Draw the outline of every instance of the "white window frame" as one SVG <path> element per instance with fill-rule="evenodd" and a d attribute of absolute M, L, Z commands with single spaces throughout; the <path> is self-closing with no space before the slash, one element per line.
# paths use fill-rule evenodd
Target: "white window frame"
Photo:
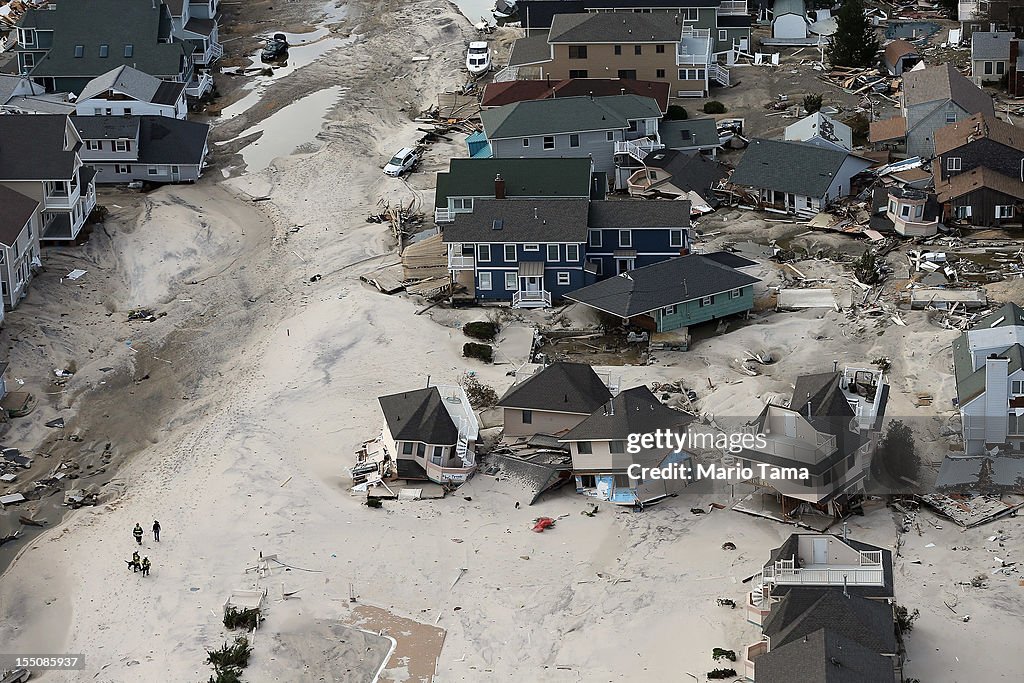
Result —
<path fill-rule="evenodd" d="M 684 245 L 684 239 L 683 235 L 684 231 L 681 229 L 674 229 L 669 231 L 669 246 L 675 248 L 682 248 Z"/>
<path fill-rule="evenodd" d="M 614 141 L 614 131 L 607 131 L 606 135 L 607 141 Z"/>
<path fill-rule="evenodd" d="M 955 110 L 947 110 L 945 114 L 945 123 L 949 124 L 957 122 L 957 116 Z"/>
<path fill-rule="evenodd" d="M 566 271 L 562 271 L 557 273 L 557 284 L 560 286 L 567 286 L 571 284 L 571 274 Z"/>
<path fill-rule="evenodd" d="M 595 230 L 590 230 L 588 236 L 588 245 L 593 248 L 601 248 L 602 246 L 603 235 L 601 229 Z M 596 241 L 594 238 L 596 235 Z"/>
<path fill-rule="evenodd" d="M 566 244 L 566 255 L 565 260 L 568 262 L 578 262 L 580 258 L 580 250 L 578 244 Z"/>
<path fill-rule="evenodd" d="M 728 34 L 727 30 L 721 29 L 720 29 L 718 33 L 718 40 L 720 41 L 724 41 L 728 40 Z"/>
<path fill-rule="evenodd" d="M 556 262 L 560 261 L 560 249 L 558 244 L 547 244 L 545 253 L 547 262 Z"/>
<path fill-rule="evenodd" d="M 129 164 L 115 164 L 115 172 L 118 174 L 127 174 L 131 172 Z"/>
<path fill-rule="evenodd" d="M 530 142 L 529 138 L 522 138 L 522 146 L 524 147 L 528 147 L 530 146 Z"/>
<path fill-rule="evenodd" d="M 569 148 L 580 148 L 580 135 L 577 133 L 573 133 L 569 135 Z"/>
<path fill-rule="evenodd" d="M 964 219 L 972 217 L 972 206 L 968 205 L 964 205 L 955 207 L 954 215 L 958 219 Z"/>
<path fill-rule="evenodd" d="M 35 55 L 30 52 L 22 53 L 24 67 L 35 67 Z"/>
<path fill-rule="evenodd" d="M 555 136 L 544 136 L 542 140 L 542 148 L 545 150 L 553 150 L 556 148 L 555 143 Z"/>
<path fill-rule="evenodd" d="M 631 230 L 618 230 L 618 236 L 619 246 L 622 248 L 632 248 L 632 235 Z"/>
<path fill-rule="evenodd" d="M 147 169 L 147 174 L 153 176 L 157 175 L 159 174 L 159 170 L 157 166 L 149 166 Z"/>
<path fill-rule="evenodd" d="M 130 151 L 129 146 L 129 140 L 124 140 L 119 139 L 114 141 L 114 152 L 126 152 Z"/>
<path fill-rule="evenodd" d="M 1010 384 L 1011 388 L 1011 394 L 1015 396 L 1024 396 L 1024 380 L 1012 380 Z"/>
<path fill-rule="evenodd" d="M 524 251 L 535 252 L 539 251 L 539 244 L 535 243 L 531 243 L 527 244 L 524 244 L 523 249 Z"/>
<path fill-rule="evenodd" d="M 485 243 L 483 244 L 477 244 L 477 262 L 490 262 L 491 258 L 491 253 L 490 244 Z"/>
<path fill-rule="evenodd" d="M 516 262 L 517 258 L 516 244 L 504 244 L 503 247 L 503 251 L 504 261 L 509 262 Z"/>
<path fill-rule="evenodd" d="M 93 151 L 97 151 L 102 149 L 102 141 L 96 140 L 86 140 L 86 146 L 87 150 Z"/>
<path fill-rule="evenodd" d="M 950 156 L 952 157 L 947 157 L 947 171 L 961 171 L 961 157 L 954 157 Z"/>
<path fill-rule="evenodd" d="M 740 298 L 742 295 L 742 288 L 736 288 L 738 289 L 733 289 L 730 294 L 730 298 Z"/>
<path fill-rule="evenodd" d="M 997 205 L 995 208 L 995 219 L 1010 219 L 1014 217 L 1014 205 Z"/>
<path fill-rule="evenodd" d="M 505 284 L 504 282 L 506 291 L 518 291 L 519 288 L 518 283 L 519 280 L 517 272 L 513 271 L 508 271 L 504 273 Z"/>
<path fill-rule="evenodd" d="M 479 284 L 478 285 L 478 289 L 482 291 L 492 291 L 492 276 L 490 272 L 479 272 L 478 275 Z"/>
<path fill-rule="evenodd" d="M 469 197 L 457 197 L 452 199 L 452 210 L 459 210 L 472 211 L 474 199 Z"/>
<path fill-rule="evenodd" d="M 676 305 L 673 305 L 662 308 L 662 316 L 670 316 L 676 314 Z"/>
<path fill-rule="evenodd" d="M 713 304 L 713 294 L 712 296 L 708 296 L 701 298 L 700 303 L 700 307 L 704 307 L 709 306 Z"/>

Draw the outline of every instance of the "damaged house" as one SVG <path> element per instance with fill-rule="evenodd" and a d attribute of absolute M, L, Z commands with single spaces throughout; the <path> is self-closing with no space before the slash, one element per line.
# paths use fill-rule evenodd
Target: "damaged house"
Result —
<path fill-rule="evenodd" d="M 1018 451 L 1024 448 L 1024 311 L 1016 303 L 1007 303 L 976 323 L 953 343 L 953 362 L 956 381 L 957 403 L 961 415 L 964 446 L 967 455 L 981 455 L 995 448 Z"/>
<path fill-rule="evenodd" d="M 560 436 L 575 427 L 592 413 L 613 398 L 611 391 L 592 366 L 581 363 L 557 362 L 538 369 L 535 373 L 510 387 L 495 405 L 503 410 L 504 437 L 528 437 L 537 435 Z"/>
<path fill-rule="evenodd" d="M 729 174 L 724 166 L 702 154 L 689 154 L 670 149 L 665 149 L 646 154 L 642 167 L 627 178 L 627 190 L 631 196 L 651 198 L 684 199 L 690 201 L 691 213 L 699 215 L 713 211 L 719 203 L 712 190 Z"/>
<path fill-rule="evenodd" d="M 888 385 L 882 373 L 873 369 L 847 368 L 842 371 L 805 375 L 798 378 L 788 407 L 768 403 L 758 418 L 748 425 L 748 432 L 765 436 L 766 446 L 744 449 L 738 456 L 743 467 L 752 468 L 755 477 L 747 482 L 756 490 L 734 506 L 735 510 L 788 522 L 796 521 L 810 528 L 825 530 L 836 520 L 849 514 L 862 497 L 870 466 L 870 457 L 887 403 Z M 788 468 L 791 473 L 806 470 L 808 478 L 782 477 L 767 479 L 760 477 L 765 468 Z"/>
<path fill-rule="evenodd" d="M 630 466 L 636 465 L 642 468 L 664 468 L 670 465 L 685 465 L 692 457 L 685 451 L 642 449 L 640 453 L 631 454 L 626 450 L 629 434 L 649 434 L 661 429 L 682 433 L 694 417 L 665 406 L 645 385 L 622 391 L 558 440 L 569 447 L 578 493 L 622 505 L 634 506 L 654 503 L 676 493 L 687 484 L 683 479 L 650 479 L 639 475 L 636 467 L 631 473 Z"/>
<path fill-rule="evenodd" d="M 848 152 L 853 148 L 853 138 L 852 129 L 847 125 L 820 112 L 816 112 L 786 127 L 784 134 L 784 140 L 802 142 L 830 149 L 835 149 Z"/>
<path fill-rule="evenodd" d="M 96 183 L 128 183 L 134 181 L 146 181 L 156 183 L 194 182 L 201 176 L 208 151 L 208 137 L 210 128 L 208 124 L 161 116 L 73 116 L 72 122 L 85 144 L 81 151 L 82 161 L 96 170 Z"/>

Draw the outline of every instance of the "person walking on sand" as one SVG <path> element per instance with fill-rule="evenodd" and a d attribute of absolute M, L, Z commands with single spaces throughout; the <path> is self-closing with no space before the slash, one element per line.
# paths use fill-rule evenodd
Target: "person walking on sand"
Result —
<path fill-rule="evenodd" d="M 150 567 L 151 566 L 148 557 L 143 557 L 141 564 L 141 569 L 143 577 L 147 577 L 149 575 Z"/>
<path fill-rule="evenodd" d="M 131 564 L 134 572 L 138 572 L 141 568 L 140 563 L 140 556 L 137 551 L 133 553 Z"/>
<path fill-rule="evenodd" d="M 153 534 L 156 542 L 160 542 L 160 534 L 161 526 L 159 521 L 154 521 L 152 528 Z"/>
<path fill-rule="evenodd" d="M 142 540 L 144 532 L 140 524 L 138 522 L 132 532 L 135 539 L 139 545 L 142 545 Z"/>

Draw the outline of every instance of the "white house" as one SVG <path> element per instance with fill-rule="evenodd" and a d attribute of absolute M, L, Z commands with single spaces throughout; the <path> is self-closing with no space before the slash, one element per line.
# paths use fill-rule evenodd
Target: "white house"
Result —
<path fill-rule="evenodd" d="M 120 66 L 90 81 L 83 89 L 76 102 L 75 113 L 79 116 L 159 116 L 186 119 L 188 113 L 184 83 L 161 80 L 128 66 Z"/>
<path fill-rule="evenodd" d="M 847 125 L 819 112 L 816 112 L 786 127 L 784 134 L 784 140 L 804 142 L 831 149 L 850 151 L 853 146 L 853 140 L 852 129 Z"/>
<path fill-rule="evenodd" d="M 25 295 L 28 283 L 31 278 L 33 265 L 39 265 L 39 230 L 40 226 L 39 201 L 0 184 L 0 206 L 4 207 L 0 214 L 0 287 L 2 287 L 3 305 L 0 309 L 0 322 L 3 318 L 3 311 L 13 309 Z"/>
<path fill-rule="evenodd" d="M 804 0 L 775 0 L 773 9 L 772 30 L 772 39 L 804 39 L 808 37 L 808 23 L 806 15 L 806 6 Z"/>
<path fill-rule="evenodd" d="M 1015 450 L 1024 449 L 1024 345 L 1024 311 L 1016 303 L 1008 303 L 976 323 L 970 330 L 963 333 L 953 345 L 953 357 L 957 391 L 957 400 L 962 419 L 964 444 L 967 455 L 979 455 L 993 447 Z"/>
<path fill-rule="evenodd" d="M 1016 41 L 1014 31 L 980 31 L 972 33 L 971 50 L 971 61 L 972 67 L 971 74 L 975 82 L 981 84 L 999 82 L 1008 72 L 1012 42 Z"/>

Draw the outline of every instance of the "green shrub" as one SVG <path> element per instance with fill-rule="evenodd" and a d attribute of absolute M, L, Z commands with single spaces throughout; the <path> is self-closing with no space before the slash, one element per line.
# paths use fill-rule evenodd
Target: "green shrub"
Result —
<path fill-rule="evenodd" d="M 470 338 L 488 341 L 492 340 L 496 337 L 498 330 L 498 326 L 492 322 L 477 321 L 467 323 L 463 328 L 464 334 Z"/>
<path fill-rule="evenodd" d="M 812 114 L 821 110 L 823 99 L 822 94 L 814 93 L 805 96 L 803 100 L 803 107 L 808 114 Z"/>
<path fill-rule="evenodd" d="M 724 104 L 718 101 L 710 101 L 704 104 L 703 109 L 704 113 L 709 114 L 721 114 L 726 113 L 727 109 Z"/>
<path fill-rule="evenodd" d="M 731 650 L 726 650 L 722 648 L 717 648 L 717 647 L 713 649 L 713 659 L 717 661 L 723 659 L 727 659 L 730 661 L 735 662 L 737 658 L 735 651 Z"/>
<path fill-rule="evenodd" d="M 260 612 L 259 608 L 244 609 L 240 610 L 230 605 L 225 611 L 223 620 L 224 626 L 230 630 L 242 628 L 246 630 L 251 630 L 257 627 L 260 619 Z"/>
<path fill-rule="evenodd" d="M 246 636 L 238 636 L 232 644 L 225 643 L 223 647 L 217 650 L 208 651 L 207 663 L 212 665 L 218 674 L 233 669 L 241 669 L 247 666 L 252 649 Z"/>
<path fill-rule="evenodd" d="M 486 363 L 493 363 L 493 348 L 489 345 L 470 342 L 465 344 L 463 348 L 463 357 L 479 359 Z"/>
<path fill-rule="evenodd" d="M 241 670 L 235 667 L 230 667 L 223 669 L 218 669 L 210 678 L 208 683 L 242 683 Z"/>
<path fill-rule="evenodd" d="M 667 112 L 664 118 L 667 120 L 684 120 L 688 119 L 688 114 L 685 108 L 680 105 L 668 105 Z"/>
<path fill-rule="evenodd" d="M 736 677 L 738 673 L 733 669 L 719 668 L 711 671 L 706 674 L 706 678 L 713 680 L 732 678 Z"/>

